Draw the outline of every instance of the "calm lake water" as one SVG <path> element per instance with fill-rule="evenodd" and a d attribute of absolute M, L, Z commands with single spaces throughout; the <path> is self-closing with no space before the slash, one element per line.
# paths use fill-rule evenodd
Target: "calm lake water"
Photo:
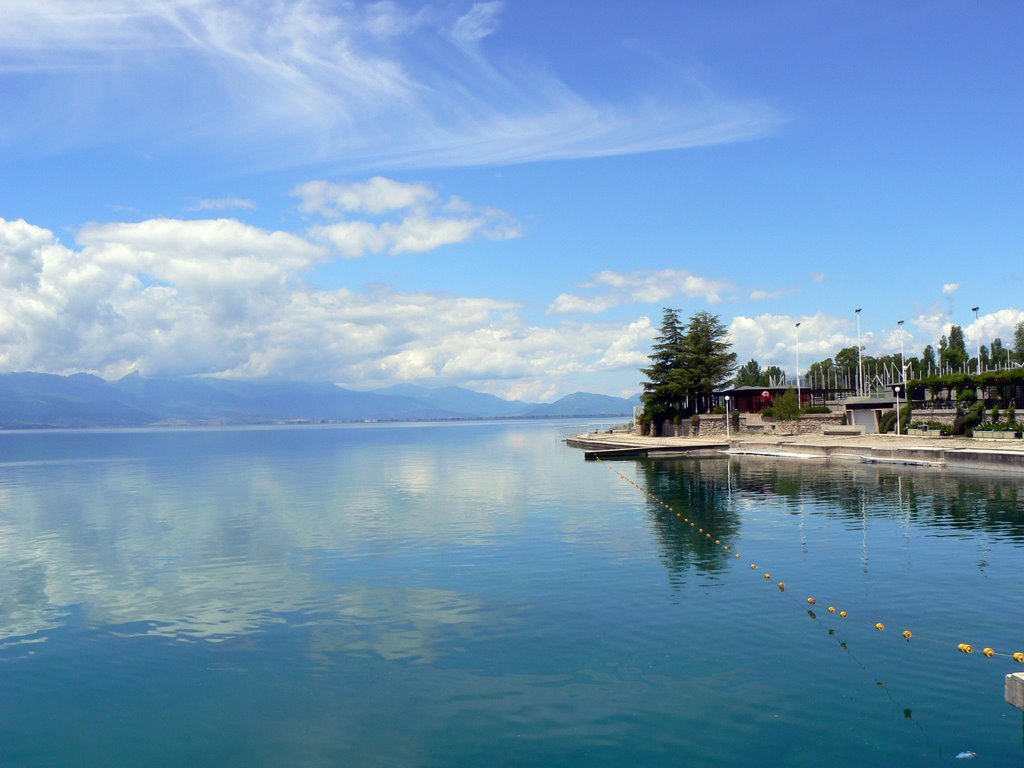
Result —
<path fill-rule="evenodd" d="M 564 424 L 510 423 L 99 432 L 0 433 L 0 766 L 843 766 L 1022 765 L 1022 714 L 1003 702 L 1004 674 L 1024 670 L 1008 656 L 983 657 L 981 647 L 1024 652 L 1022 477 L 749 458 L 666 459 L 593 464 L 560 442 Z M 718 544 L 682 521 L 685 516 L 718 538 Z M 620 477 L 619 472 L 671 507 L 671 511 Z M 964 641 L 977 647 L 973 656 L 955 650 Z"/>

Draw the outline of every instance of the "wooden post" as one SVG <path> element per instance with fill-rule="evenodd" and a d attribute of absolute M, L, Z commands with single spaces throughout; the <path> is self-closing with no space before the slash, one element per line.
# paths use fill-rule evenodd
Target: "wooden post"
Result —
<path fill-rule="evenodd" d="M 1005 698 L 1006 702 L 1024 711 L 1024 673 L 1014 673 L 1006 675 L 1005 682 Z"/>

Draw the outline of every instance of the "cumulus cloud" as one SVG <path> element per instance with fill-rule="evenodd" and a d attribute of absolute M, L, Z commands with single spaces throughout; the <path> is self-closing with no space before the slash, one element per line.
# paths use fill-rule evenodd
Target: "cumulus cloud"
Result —
<path fill-rule="evenodd" d="M 231 219 L 197 220 L 158 219 L 89 225 L 80 230 L 74 247 L 63 244 L 51 231 L 20 220 L 0 219 L 0 369 L 68 373 L 83 370 L 114 378 L 137 370 L 147 375 L 205 374 L 242 377 L 277 376 L 304 379 L 328 379 L 350 386 L 374 386 L 401 381 L 421 381 L 432 385 L 473 383 L 500 394 L 556 386 L 561 379 L 637 367 L 644 362 L 653 332 L 647 317 L 628 323 L 565 323 L 545 328 L 524 322 L 517 303 L 502 299 L 402 292 L 388 288 L 319 290 L 302 279 L 309 270 L 332 256 L 322 244 L 287 232 L 263 230 Z"/>
<path fill-rule="evenodd" d="M 336 220 L 351 213 L 375 215 L 375 221 L 347 220 L 315 226 L 309 231 L 313 238 L 331 244 L 344 258 L 356 258 L 371 253 L 419 253 L 479 237 L 496 240 L 520 237 L 520 228 L 508 214 L 493 208 L 477 209 L 458 197 L 443 203 L 436 191 L 426 184 L 401 182 L 375 176 L 368 181 L 346 184 L 317 181 L 307 182 L 294 190 L 293 195 L 300 198 L 299 210 Z M 380 221 L 383 214 L 390 214 L 397 219 Z"/>
<path fill-rule="evenodd" d="M 851 320 L 820 313 L 810 316 L 795 317 L 788 315 L 763 314 L 753 317 L 739 315 L 734 317 L 729 327 L 729 334 L 740 363 L 756 358 L 762 365 L 777 365 L 788 371 L 795 371 L 796 345 L 797 341 L 795 323 L 800 322 L 800 355 L 803 369 L 811 362 L 832 356 L 843 347 L 856 346 L 857 338 L 855 330 L 851 333 Z M 861 341 L 866 345 L 874 341 L 873 333 L 864 333 Z"/>
<path fill-rule="evenodd" d="M 960 287 L 960 283 L 947 283 L 942 286 L 942 291 L 943 295 L 948 296 L 952 296 Z"/>
<path fill-rule="evenodd" d="M 710 304 L 715 304 L 722 300 L 722 294 L 731 289 L 732 285 L 727 281 L 708 278 L 696 275 L 686 270 L 665 269 L 654 271 L 639 270 L 625 273 L 609 270 L 602 271 L 580 287 L 600 289 L 606 287 L 612 289 L 590 297 L 562 293 L 547 309 L 548 314 L 581 313 L 598 313 L 619 305 L 630 303 L 658 303 L 677 296 L 689 298 L 699 298 Z"/>
<path fill-rule="evenodd" d="M 711 145 L 753 139 L 769 134 L 781 121 L 777 112 L 762 102 L 721 97 L 695 78 L 651 77 L 633 100 L 604 100 L 572 90 L 546 62 L 532 63 L 528 55 L 505 58 L 489 54 L 483 40 L 500 34 L 500 2 L 415 7 L 391 2 L 345 2 L 238 3 L 227 0 L 6 0 L 0 34 L 0 75 L 19 88 L 16 111 L 2 108 L 0 141 L 50 150 L 117 140 L 145 142 L 147 146 L 212 145 L 275 166 L 331 161 L 353 168 L 466 166 L 613 155 Z"/>

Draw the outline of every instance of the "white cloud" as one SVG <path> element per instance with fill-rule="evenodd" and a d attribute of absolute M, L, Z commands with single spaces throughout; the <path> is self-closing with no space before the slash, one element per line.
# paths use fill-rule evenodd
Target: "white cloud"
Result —
<path fill-rule="evenodd" d="M 330 256 L 325 248 L 291 233 L 266 231 L 229 219 L 190 221 L 167 219 L 90 225 L 79 232 L 77 248 L 65 246 L 50 231 L 25 222 L 0 219 L 0 369 L 66 373 L 84 370 L 112 378 L 137 370 L 148 375 L 212 374 L 241 377 L 276 376 L 304 379 L 329 379 L 346 385 L 367 387 L 402 381 L 420 381 L 433 385 L 474 383 L 489 391 L 508 392 L 559 387 L 561 381 L 638 367 L 645 361 L 652 329 L 646 316 L 629 323 L 563 323 L 551 328 L 524 323 L 517 303 L 500 299 L 400 292 L 382 286 L 366 291 L 313 289 L 302 276 Z"/>
<path fill-rule="evenodd" d="M 598 314 L 621 303 L 617 297 L 609 295 L 594 297 L 583 297 L 570 294 L 562 293 L 552 303 L 547 310 L 549 314 L 581 313 Z"/>
<path fill-rule="evenodd" d="M 303 212 L 336 218 L 348 213 L 363 213 L 376 215 L 401 213 L 401 219 L 379 223 L 349 220 L 311 227 L 312 238 L 329 243 L 345 258 L 355 258 L 371 253 L 421 253 L 447 245 L 464 242 L 478 236 L 494 240 L 510 239 L 521 236 L 519 228 L 507 213 L 493 208 L 476 209 L 460 197 L 443 202 L 429 185 L 403 183 L 381 177 L 375 177 L 367 181 L 350 184 L 337 184 L 324 181 L 312 181 L 299 186 L 293 194 L 301 199 L 299 207 Z"/>
<path fill-rule="evenodd" d="M 208 199 L 199 199 L 189 207 L 189 210 L 198 211 L 216 210 L 237 209 L 246 209 L 251 210 L 256 208 L 255 203 L 250 200 L 241 198 L 229 197 L 230 198 Z"/>
<path fill-rule="evenodd" d="M 272 167 L 333 160 L 351 168 L 467 166 L 615 155 L 702 146 L 754 139 L 770 133 L 780 122 L 779 114 L 761 102 L 726 99 L 692 78 L 654 78 L 630 102 L 610 102 L 573 91 L 546 62 L 530 63 L 528 56 L 489 58 L 481 40 L 499 32 L 500 2 L 477 3 L 469 8 L 350 2 L 239 3 L 228 0 L 6 0 L 0 34 L 0 78 L 29 73 L 37 87 L 18 92 L 18 111 L 3 110 L 4 141 L 48 150 L 115 141 L 143 143 L 151 153 L 172 145 L 214 146 Z"/>
<path fill-rule="evenodd" d="M 480 40 L 494 33 L 498 25 L 498 16 L 503 7 L 501 2 L 474 3 L 470 10 L 456 21 L 452 30 L 452 37 L 462 45 L 474 45 Z"/>
<path fill-rule="evenodd" d="M 299 209 L 306 213 L 315 213 L 331 217 L 339 217 L 349 213 L 365 213 L 376 215 L 411 208 L 418 208 L 437 199 L 437 192 L 423 183 L 405 183 L 382 177 L 376 176 L 366 181 L 347 184 L 333 183 L 321 180 L 306 182 L 295 189 L 292 194 L 301 199 Z"/>
<path fill-rule="evenodd" d="M 771 291 L 763 289 L 755 289 L 750 292 L 749 298 L 756 301 L 779 298 L 797 292 L 797 287 L 788 287 L 790 288 L 779 289 Z"/>
<path fill-rule="evenodd" d="M 960 287 L 960 283 L 947 283 L 942 286 L 942 293 L 946 296 L 950 296 L 956 292 Z"/>
<path fill-rule="evenodd" d="M 563 293 L 546 309 L 549 314 L 580 312 L 598 313 L 613 307 L 628 303 L 658 303 L 677 296 L 689 298 L 699 298 L 712 305 L 722 301 L 722 294 L 732 289 L 730 282 L 695 275 L 686 270 L 664 269 L 655 271 L 639 270 L 625 273 L 608 270 L 599 273 L 581 287 L 609 286 L 615 290 L 592 297 L 586 297 Z"/>
<path fill-rule="evenodd" d="M 797 316 L 764 314 L 753 317 L 739 315 L 734 317 L 729 327 L 729 333 L 740 364 L 752 359 L 758 360 L 762 365 L 777 365 L 790 372 L 795 371 L 797 341 L 795 323 L 800 322 L 799 337 L 801 368 L 805 369 L 812 362 L 832 356 L 842 348 L 856 346 L 857 340 L 855 329 L 851 334 L 852 322 L 848 319 L 819 313 L 812 316 Z M 874 341 L 874 334 L 864 333 L 861 342 L 867 345 Z"/>

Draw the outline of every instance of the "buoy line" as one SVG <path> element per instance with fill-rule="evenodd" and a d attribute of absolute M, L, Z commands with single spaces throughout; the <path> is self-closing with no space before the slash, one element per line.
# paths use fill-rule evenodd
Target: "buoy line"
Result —
<path fill-rule="evenodd" d="M 665 502 L 633 480 L 617 470 L 598 456 L 596 460 L 625 481 L 633 486 L 650 500 L 659 505 L 675 516 L 682 526 L 688 526 L 699 536 L 719 547 L 736 559 L 740 559 L 742 555 L 721 542 L 720 538 Z M 977 646 L 971 643 L 917 636 L 910 628 L 903 628 L 899 634 L 906 642 L 928 642 L 949 648 L 955 648 L 959 652 L 966 655 L 973 655 Z M 1003 657 L 1024 665 L 1024 651 L 1001 652 L 989 645 L 980 646 L 979 655 L 988 658 Z M 777 579 L 770 571 L 764 571 L 758 563 L 750 563 L 750 571 L 760 571 L 764 582 L 775 584 L 779 592 L 786 594 L 789 587 L 785 581 Z M 838 608 L 836 604 L 827 604 L 826 611 L 831 616 L 838 616 L 841 624 L 849 619 L 851 623 L 858 623 L 857 618 L 851 619 L 848 610 Z M 892 633 L 884 621 L 859 621 L 875 630 L 880 634 Z M 814 608 L 818 601 L 815 596 L 808 596 L 805 601 L 810 608 L 806 611 L 812 619 L 818 618 Z"/>

